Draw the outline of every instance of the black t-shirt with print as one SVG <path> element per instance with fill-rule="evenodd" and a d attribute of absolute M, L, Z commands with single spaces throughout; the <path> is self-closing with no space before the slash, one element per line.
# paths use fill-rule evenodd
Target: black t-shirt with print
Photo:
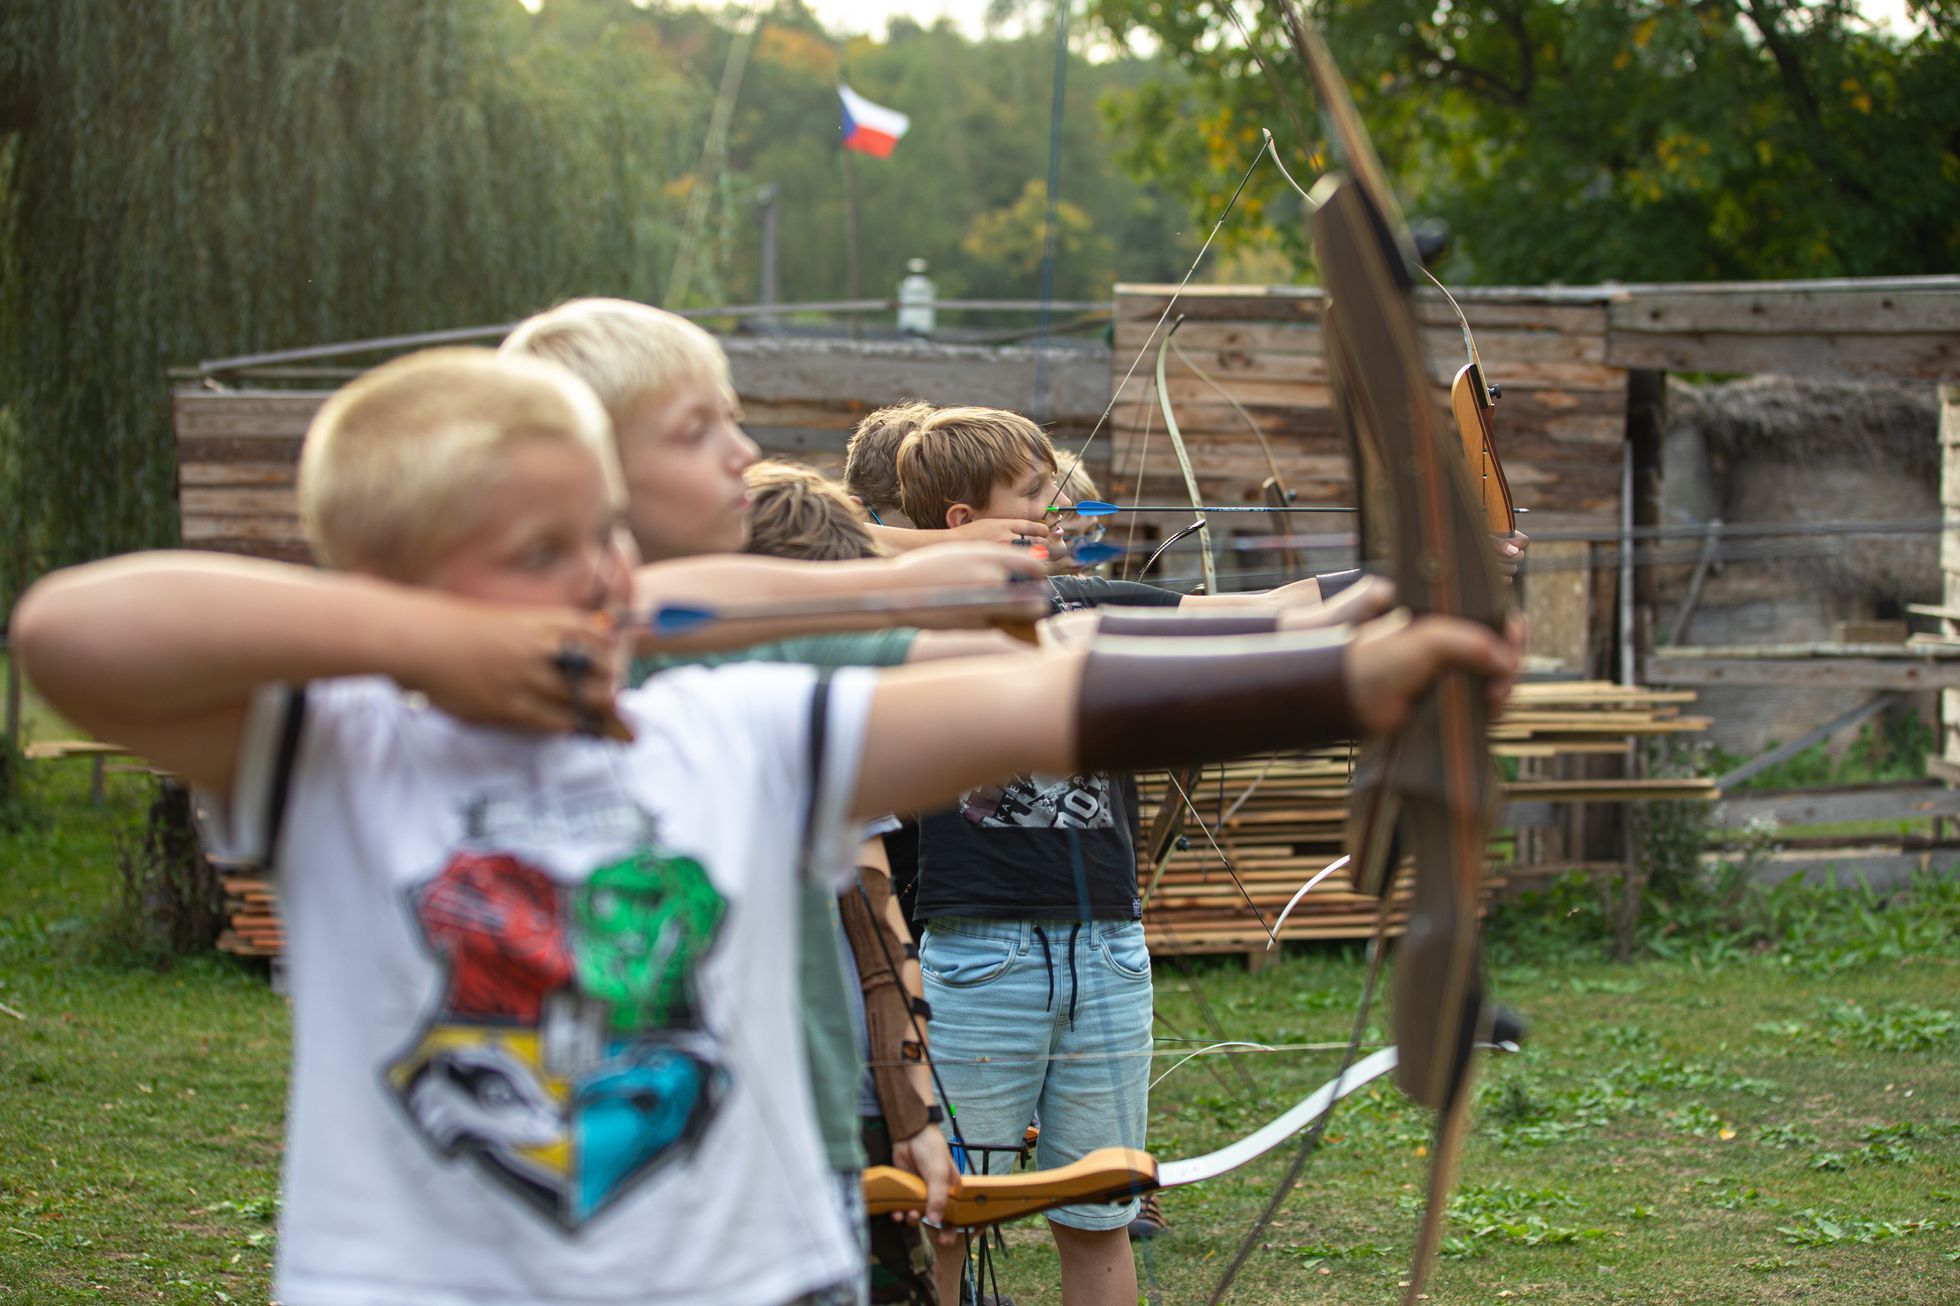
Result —
<path fill-rule="evenodd" d="M 1142 911 L 1136 883 L 1137 795 L 1133 779 L 1107 774 L 1018 777 L 1003 785 L 988 786 L 963 794 L 957 807 L 921 817 L 918 836 L 917 917 L 970 916 L 1000 919 L 1139 919 Z M 1049 582 L 1057 612 L 1100 606 L 1176 607 L 1182 595 L 1149 585 L 1090 576 L 1063 576 Z"/>

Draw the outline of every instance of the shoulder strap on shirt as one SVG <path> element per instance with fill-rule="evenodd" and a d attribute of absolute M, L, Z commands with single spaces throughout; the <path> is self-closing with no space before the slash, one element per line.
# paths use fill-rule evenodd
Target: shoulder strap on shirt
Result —
<path fill-rule="evenodd" d="M 272 871 L 285 816 L 291 782 L 303 728 L 306 708 L 306 688 L 303 684 L 289 688 L 273 763 L 273 772 L 267 792 L 267 808 L 263 825 L 265 837 L 260 860 L 265 870 Z"/>
<path fill-rule="evenodd" d="M 802 844 L 802 874 L 807 881 L 815 878 L 814 854 L 817 814 L 823 791 L 831 678 L 828 669 L 820 669 L 812 686 L 808 728 L 808 759 L 809 793 L 806 806 Z"/>

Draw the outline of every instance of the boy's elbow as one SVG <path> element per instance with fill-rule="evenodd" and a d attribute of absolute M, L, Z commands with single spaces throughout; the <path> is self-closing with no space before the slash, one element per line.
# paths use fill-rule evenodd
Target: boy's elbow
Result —
<path fill-rule="evenodd" d="M 59 708 L 64 706 L 62 689 L 63 669 L 75 665 L 84 655 L 85 638 L 80 615 L 74 609 L 66 576 L 57 572 L 32 584 L 19 598 L 9 619 L 8 647 L 24 675 Z"/>
<path fill-rule="evenodd" d="M 57 606 L 48 600 L 49 580 L 43 580 L 33 585 L 19 598 L 10 617 L 8 633 L 8 647 L 25 675 L 37 681 L 45 665 L 51 661 L 60 636 L 58 613 L 49 610 Z"/>

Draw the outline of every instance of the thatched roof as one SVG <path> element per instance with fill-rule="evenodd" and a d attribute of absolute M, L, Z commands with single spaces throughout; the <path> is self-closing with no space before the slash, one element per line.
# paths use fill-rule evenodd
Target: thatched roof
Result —
<path fill-rule="evenodd" d="M 1729 382 L 1695 385 L 1669 378 L 1669 422 L 1693 421 L 1700 425 L 1717 473 L 1758 458 L 1791 463 L 1844 462 L 1890 467 L 1909 477 L 1938 478 L 1938 400 L 1931 384 L 1886 380 L 1846 381 L 1763 375 Z"/>
<path fill-rule="evenodd" d="M 1731 523 L 1931 520 L 1939 517 L 1938 395 L 1931 384 L 1884 381 L 1855 382 L 1758 375 L 1744 380 L 1704 385 L 1669 380 L 1668 419 L 1671 431 L 1691 426 L 1700 432 L 1721 517 Z M 1939 537 L 1931 534 L 1844 538 L 1838 554 L 1732 567 L 1725 591 L 1763 593 L 1795 582 L 1816 591 L 1902 603 L 1940 600 Z"/>

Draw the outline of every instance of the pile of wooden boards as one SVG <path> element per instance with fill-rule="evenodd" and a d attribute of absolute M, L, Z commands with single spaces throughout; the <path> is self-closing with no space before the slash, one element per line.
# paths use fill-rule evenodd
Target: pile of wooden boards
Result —
<path fill-rule="evenodd" d="M 1270 928 L 1299 888 L 1344 852 L 1344 826 L 1352 763 L 1347 749 L 1244 760 L 1208 769 L 1189 797 L 1183 845 L 1172 857 L 1147 899 L 1144 921 L 1151 948 L 1156 953 L 1262 952 L 1273 938 Z M 1630 738 L 1702 732 L 1708 720 L 1679 714 L 1694 695 L 1593 681 L 1520 684 L 1508 710 L 1491 728 L 1492 749 L 1499 758 L 1519 759 L 1527 772 L 1554 772 L 1558 759 L 1591 755 L 1627 756 Z M 1713 801 L 1718 795 L 1711 779 L 1526 779 L 1506 783 L 1506 805 L 1590 802 Z M 1329 873 L 1294 909 L 1276 934 L 1280 940 L 1365 938 L 1375 932 L 1379 901 L 1357 892 L 1345 868 Z M 1494 839 L 1485 890 L 1494 892 L 1506 883 L 1515 841 L 1504 837 Z M 1138 777 L 1144 814 L 1152 813 L 1170 788 L 1170 778 L 1159 771 Z M 1405 883 L 1390 904 L 1390 933 L 1400 933 L 1408 889 Z"/>
<path fill-rule="evenodd" d="M 217 948 L 240 956 L 274 958 L 283 954 L 284 934 L 274 889 L 268 882 L 253 875 L 241 873 L 223 873 L 220 878 L 226 897 L 227 928 L 219 938 Z"/>
<path fill-rule="evenodd" d="M 1244 760 L 1209 769 L 1189 797 L 1199 817 L 1186 816 L 1187 848 L 1173 855 L 1146 906 L 1145 925 L 1154 952 L 1253 952 L 1266 948 L 1269 925 L 1305 880 L 1340 854 L 1351 765 L 1345 749 Z M 1625 755 L 1629 737 L 1700 732 L 1707 720 L 1679 714 L 1694 695 L 1593 682 L 1521 684 L 1506 715 L 1492 725 L 1491 738 L 1497 756 L 1542 764 L 1563 757 L 1596 754 Z M 1714 800 L 1716 793 L 1711 780 L 1527 779 L 1507 784 L 1507 802 L 1627 802 L 1662 799 Z M 1374 931 L 1377 901 L 1356 893 L 1344 872 L 1336 871 L 1307 895 L 1286 921 L 1279 937 L 1300 940 L 1367 937 Z M 274 889 L 263 879 L 238 871 L 223 875 L 230 924 L 218 947 L 245 956 L 277 957 L 284 946 Z M 1138 777 L 1145 813 L 1153 812 L 1169 785 L 1160 771 Z M 1505 882 L 1506 864 L 1494 860 L 1487 885 L 1494 890 Z"/>

